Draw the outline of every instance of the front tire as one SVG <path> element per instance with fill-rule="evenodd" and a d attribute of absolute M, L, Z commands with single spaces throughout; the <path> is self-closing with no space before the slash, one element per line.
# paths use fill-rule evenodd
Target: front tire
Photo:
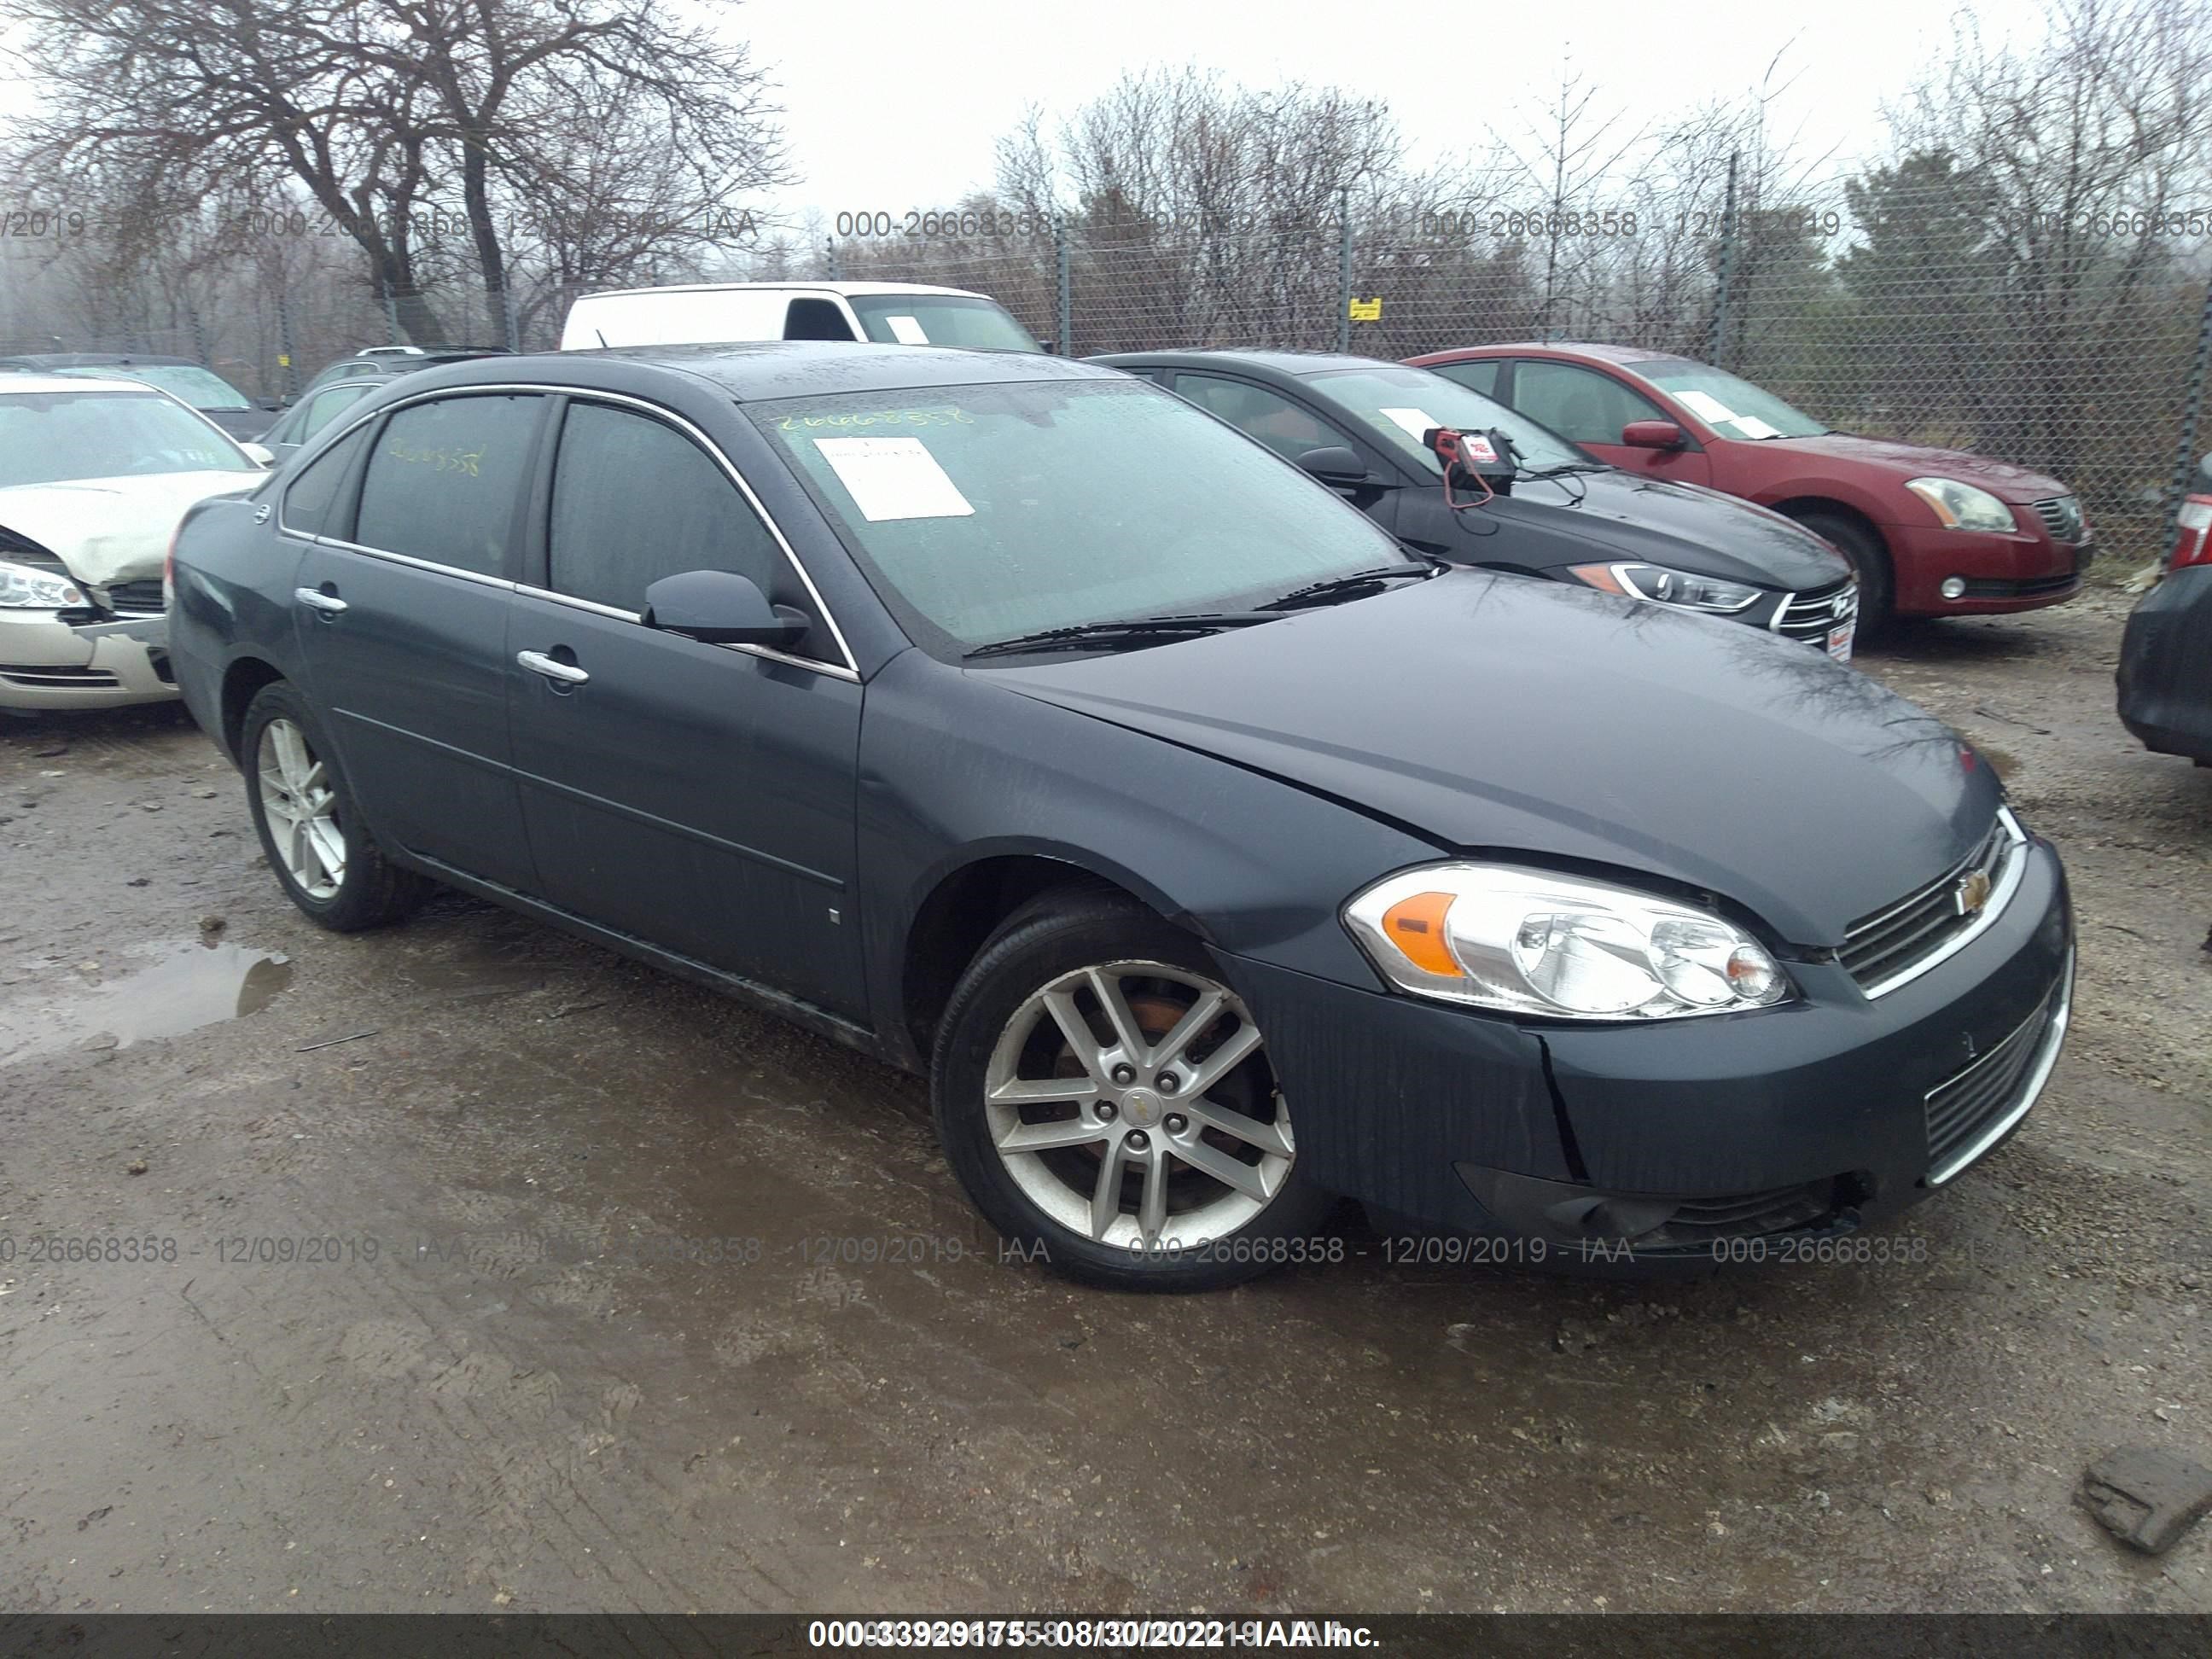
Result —
<path fill-rule="evenodd" d="M 1893 622 L 1894 584 L 1889 557 L 1879 538 L 1856 520 L 1832 513 L 1809 511 L 1791 515 L 1801 526 L 1826 540 L 1843 556 L 1857 578 L 1859 589 L 1858 629 L 1863 636 L 1873 638 L 1886 631 Z"/>
<path fill-rule="evenodd" d="M 1252 1017 L 1198 941 L 1118 894 L 1049 894 L 1009 919 L 963 974 L 939 1028 L 931 1070 L 934 1117 L 947 1158 L 974 1203 L 1022 1253 L 1078 1279 L 1115 1288 L 1186 1292 L 1224 1287 L 1305 1256 L 1304 1246 L 1334 1201 L 1299 1170 L 1291 1121 Z"/>
<path fill-rule="evenodd" d="M 293 687 L 279 680 L 263 688 L 246 710 L 240 744 L 251 815 L 268 862 L 291 902 L 318 925 L 337 933 L 360 931 L 394 922 L 417 907 L 429 889 L 425 878 L 390 865 L 361 820 L 315 716 Z"/>

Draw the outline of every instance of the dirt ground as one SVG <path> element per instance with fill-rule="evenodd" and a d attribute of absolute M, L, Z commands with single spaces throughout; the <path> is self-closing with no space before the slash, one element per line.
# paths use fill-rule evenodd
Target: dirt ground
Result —
<path fill-rule="evenodd" d="M 1917 629 L 1862 665 L 1962 727 L 2001 765 L 2025 818 L 2060 843 L 2076 888 L 2082 939 L 2075 1032 L 2045 1099 L 2011 1144 L 1908 1218 L 1892 1260 L 1652 1287 L 1385 1262 L 1376 1251 L 1206 1298 L 1131 1298 L 1075 1288 L 996 1255 L 935 1154 L 921 1085 L 691 987 L 453 896 L 393 932 L 338 939 L 305 923 L 262 866 L 234 774 L 173 710 L 0 725 L 0 1607 L 13 1611 L 488 1609 L 1211 1612 L 1364 1610 L 2212 1609 L 2212 1521 L 2156 1559 L 2126 1553 L 2069 1500 L 2084 1465 L 2114 1444 L 2147 1442 L 2212 1461 L 2208 1115 L 2212 1065 L 2212 773 L 2141 752 L 2114 720 L 2111 672 L 2126 602 L 2100 592 L 2054 613 Z"/>

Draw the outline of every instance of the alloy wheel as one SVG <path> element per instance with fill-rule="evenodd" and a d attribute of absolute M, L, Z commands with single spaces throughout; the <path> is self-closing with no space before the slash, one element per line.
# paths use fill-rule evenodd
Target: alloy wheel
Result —
<path fill-rule="evenodd" d="M 1057 977 L 1024 1000 L 1003 1030 L 987 1066 L 985 1104 L 990 1139 L 1015 1186 L 1054 1221 L 1081 1236 L 1118 1248 L 1190 1247 L 1246 1227 L 1281 1193 L 1296 1154 L 1291 1127 L 1255 1022 L 1234 992 L 1201 974 L 1156 961 L 1121 961 L 1083 968 Z"/>
<path fill-rule="evenodd" d="M 336 896 L 344 882 L 346 859 L 343 835 L 337 818 L 337 798 L 325 763 L 316 756 L 303 730 L 293 721 L 281 717 L 267 722 L 258 744 L 257 767 L 259 800 L 280 859 L 293 882 L 310 897 L 324 901 Z"/>

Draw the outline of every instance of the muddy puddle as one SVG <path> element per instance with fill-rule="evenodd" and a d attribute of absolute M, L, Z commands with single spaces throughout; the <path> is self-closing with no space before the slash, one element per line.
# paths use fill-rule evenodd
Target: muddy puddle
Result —
<path fill-rule="evenodd" d="M 293 966 L 286 956 L 227 942 L 174 941 L 137 946 L 132 953 L 148 965 L 102 963 L 98 981 L 25 998 L 0 1009 L 0 1065 L 68 1048 L 126 1048 L 140 1042 L 161 1039 L 258 1012 L 284 991 L 292 980 Z"/>

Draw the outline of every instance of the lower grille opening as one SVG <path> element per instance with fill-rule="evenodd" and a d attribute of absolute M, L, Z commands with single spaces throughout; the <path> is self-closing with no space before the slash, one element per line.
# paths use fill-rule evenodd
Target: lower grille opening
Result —
<path fill-rule="evenodd" d="M 106 689 L 118 687 L 120 683 L 112 672 L 92 668 L 55 665 L 0 665 L 0 679 L 28 688 Z"/>
<path fill-rule="evenodd" d="M 2021 580 L 1983 579 L 1968 578 L 1964 590 L 1966 598 L 2000 599 L 2038 597 L 2066 592 L 2078 586 L 2081 579 L 2077 572 L 2051 576 Z"/>
<path fill-rule="evenodd" d="M 2065 996 L 2067 979 L 2063 976 L 2037 1011 L 1984 1054 L 1929 1092 L 1924 1101 L 1929 1153 L 1929 1184 L 1939 1184 L 1959 1173 L 1984 1151 L 1993 1131 L 2004 1126 L 2008 1117 L 2017 1117 Z"/>
<path fill-rule="evenodd" d="M 1674 1250 L 1705 1253 L 1716 1243 L 1728 1239 L 1757 1237 L 1832 1224 L 1853 1204 L 1863 1200 L 1863 1184 L 1853 1176 L 1843 1176 L 1753 1193 L 1680 1200 L 1664 1221 L 1647 1232 L 1630 1237 L 1638 1253 Z"/>

